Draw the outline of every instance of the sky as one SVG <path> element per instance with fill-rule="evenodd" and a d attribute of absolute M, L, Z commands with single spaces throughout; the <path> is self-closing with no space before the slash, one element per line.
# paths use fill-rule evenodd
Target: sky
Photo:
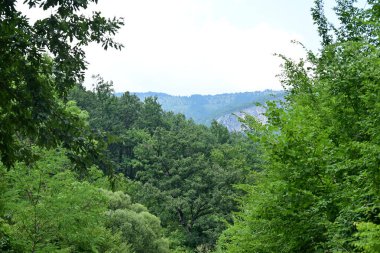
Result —
<path fill-rule="evenodd" d="M 310 12 L 314 0 L 158 0 L 100 0 L 97 6 L 91 6 L 91 10 L 101 11 L 105 17 L 124 17 L 125 25 L 114 38 L 125 45 L 123 51 L 111 50 L 104 51 L 100 45 L 92 44 L 85 49 L 87 57 L 88 68 L 84 85 L 90 89 L 94 80 L 90 76 L 98 74 L 108 81 L 113 81 L 115 91 L 148 92 L 146 91 L 162 92 L 174 95 L 213 94 L 253 91 L 269 89 L 278 90 L 282 88 L 277 75 L 281 73 L 281 60 L 273 54 L 280 53 L 292 58 L 297 59 L 304 56 L 304 49 L 290 42 L 297 39 L 308 48 L 318 50 L 319 40 Z M 331 9 L 333 0 L 326 0 L 326 10 Z"/>

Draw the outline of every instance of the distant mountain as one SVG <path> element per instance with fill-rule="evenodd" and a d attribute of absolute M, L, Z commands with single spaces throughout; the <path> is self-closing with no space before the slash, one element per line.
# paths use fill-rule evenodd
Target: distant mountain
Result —
<path fill-rule="evenodd" d="M 241 125 L 236 116 L 242 116 L 244 112 L 259 118 L 261 120 L 265 120 L 262 114 L 264 111 L 263 107 L 257 106 L 257 103 L 264 104 L 267 100 L 283 99 L 284 95 L 284 91 L 278 91 L 266 90 L 264 91 L 237 93 L 231 93 L 215 95 L 202 95 L 180 96 L 174 96 L 163 93 L 150 92 L 140 93 L 133 93 L 143 100 L 147 97 L 156 96 L 163 109 L 167 111 L 171 111 L 184 114 L 186 117 L 191 118 L 196 122 L 202 124 L 209 125 L 214 119 L 227 127 L 231 131 L 240 131 Z M 121 95 L 121 93 L 117 93 L 116 95 Z"/>

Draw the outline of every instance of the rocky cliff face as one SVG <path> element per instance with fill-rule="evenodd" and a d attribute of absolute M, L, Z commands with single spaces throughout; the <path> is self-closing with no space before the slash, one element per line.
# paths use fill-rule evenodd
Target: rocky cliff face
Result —
<path fill-rule="evenodd" d="M 225 126 L 231 132 L 235 131 L 239 132 L 240 131 L 244 131 L 245 127 L 243 123 L 242 124 L 241 119 L 244 119 L 246 115 L 250 115 L 255 117 L 256 118 L 261 122 L 265 123 L 266 122 L 266 118 L 263 114 L 265 113 L 265 108 L 261 106 L 254 106 L 246 108 L 245 108 L 240 111 L 235 112 L 224 115 L 216 119 L 217 122 Z"/>

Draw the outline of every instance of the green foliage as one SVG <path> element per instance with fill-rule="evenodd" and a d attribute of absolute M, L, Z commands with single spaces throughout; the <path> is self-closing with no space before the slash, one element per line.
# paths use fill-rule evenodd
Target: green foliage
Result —
<path fill-rule="evenodd" d="M 149 213 L 147 209 L 140 204 L 132 204 L 130 197 L 121 192 L 108 192 L 107 194 L 110 201 L 110 209 L 107 213 L 107 220 L 106 225 L 115 233 L 120 231 L 122 240 L 129 242 L 136 253 L 162 253 L 169 252 L 169 244 L 167 239 L 163 238 L 163 231 L 161 227 L 159 218 Z"/>
<path fill-rule="evenodd" d="M 156 98 L 148 97 L 142 103 L 136 96 L 126 93 L 120 97 L 113 96 L 110 91 L 109 84 L 98 78 L 94 91 L 87 91 L 79 87 L 70 94 L 70 98 L 76 100 L 79 106 L 89 111 L 90 119 L 90 124 L 93 128 L 106 132 L 108 139 L 108 154 L 115 164 L 118 172 L 122 173 L 130 179 L 127 189 L 133 199 L 144 204 L 156 215 L 161 219 L 171 243 L 171 250 L 179 252 L 198 248 L 202 251 L 212 250 L 216 240 L 224 228 L 226 223 L 231 221 L 231 212 L 236 210 L 237 204 L 235 198 L 241 195 L 243 191 L 233 188 L 234 184 L 244 182 L 246 174 L 254 168 L 256 160 L 249 155 L 255 150 L 253 144 L 246 142 L 246 138 L 238 134 L 230 134 L 226 128 L 214 121 L 211 127 L 197 125 L 192 120 L 188 120 L 182 115 L 163 111 Z M 103 104 L 113 104 L 113 109 L 109 110 Z M 107 122 L 112 122 L 113 128 L 107 128 Z M 108 89 L 99 89 L 98 86 L 106 86 Z"/>
<path fill-rule="evenodd" d="M 103 226 L 104 220 L 104 214 L 107 209 L 106 197 L 95 187 L 86 182 L 79 182 L 74 173 L 64 169 L 70 163 L 64 156 L 50 152 L 44 152 L 45 158 L 31 167 L 19 164 L 5 175 L 10 187 L 4 194 L 8 199 L 5 210 L 5 216 L 7 220 L 9 231 L 9 242 L 12 248 L 20 252 L 48 252 L 57 251 L 66 252 L 89 251 L 99 251 L 117 246 L 117 239 Z"/>
<path fill-rule="evenodd" d="M 140 114 L 138 118 L 135 126 L 141 129 L 146 129 L 149 133 L 153 133 L 156 128 L 159 127 L 163 126 L 163 111 L 160 104 L 157 102 L 157 98 L 155 97 L 149 97 L 145 99 L 141 109 Z"/>
<path fill-rule="evenodd" d="M 142 107 L 139 100 L 126 94 L 119 100 L 112 95 L 112 83 L 105 82 L 99 77 L 92 93 L 87 93 L 76 86 L 72 93 L 81 96 L 77 103 L 87 102 L 88 112 L 79 109 L 74 101 L 68 101 L 67 96 L 76 83 L 83 81 L 86 66 L 83 48 L 92 42 L 101 43 L 104 49 L 110 47 L 121 49 L 122 45 L 114 42 L 112 38 L 123 23 L 122 19 L 105 19 L 98 11 L 88 16 L 79 13 L 97 0 L 82 1 L 28 0 L 23 2 L 31 9 L 40 8 L 50 13 L 31 24 L 29 19 L 16 9 L 16 1 L 1 1 L 0 7 L 0 110 L 0 252 L 169 252 L 168 240 L 164 238 L 159 218 L 151 214 L 144 206 L 131 202 L 128 196 L 121 192 L 114 193 L 104 189 L 125 189 L 125 177 L 113 173 L 114 164 L 123 164 L 124 147 L 127 155 L 133 152 L 122 145 L 129 139 L 144 137 L 144 133 L 131 134 L 123 128 L 131 126 L 140 114 L 137 106 L 141 107 L 142 114 L 151 110 Z M 134 114 L 134 119 L 128 118 L 129 114 Z M 94 164 L 98 165 L 102 172 L 97 169 Z M 104 149 L 107 143 L 108 150 Z"/>
<path fill-rule="evenodd" d="M 57 98 L 64 98 L 75 83 L 82 81 L 84 77 L 85 63 L 85 54 L 82 48 L 92 42 L 101 43 L 104 48 L 111 47 L 119 49 L 123 46 L 112 40 L 111 36 L 123 25 L 123 21 L 119 19 L 106 19 L 96 12 L 90 17 L 78 14 L 79 10 L 87 9 L 88 4 L 96 1 L 57 1 L 28 0 L 23 2 L 31 8 L 39 8 L 48 11 L 50 15 L 31 24 L 28 18 L 16 9 L 16 1 L 1 1 L 0 6 L 0 105 L 0 159 L 8 167 L 21 160 L 29 162 L 34 159 L 26 143 L 31 142 L 47 147 L 55 147 L 63 143 L 67 145 L 78 144 L 82 148 L 72 137 L 77 137 L 76 124 L 76 118 L 65 111 L 65 104 L 60 102 Z"/>
<path fill-rule="evenodd" d="M 170 129 L 157 128 L 149 140 L 143 142 L 134 148 L 136 159 L 142 163 L 136 178 L 143 184 L 136 194 L 138 200 L 145 204 L 155 213 L 160 216 L 164 224 L 174 230 L 180 226 L 185 238 L 185 245 L 192 247 L 200 246 L 212 248 L 216 239 L 225 226 L 224 220 L 229 220 L 231 211 L 235 210 L 236 204 L 233 198 L 239 194 L 232 188 L 233 184 L 242 181 L 246 172 L 252 168 L 247 157 L 249 152 L 230 143 L 218 144 L 218 136 L 224 142 L 228 142 L 229 136 L 227 130 L 221 131 L 227 136 L 214 135 L 208 128 L 198 125 L 174 115 L 171 121 L 176 123 L 170 125 Z M 239 151 L 243 152 L 238 156 L 234 157 Z"/>
<path fill-rule="evenodd" d="M 363 249 L 363 252 L 370 253 L 380 252 L 380 226 L 377 224 L 365 222 L 363 222 L 356 224 L 358 231 L 357 235 L 360 239 L 354 243 L 359 249 Z"/>
<path fill-rule="evenodd" d="M 159 218 L 153 215 L 141 204 L 133 203 L 128 195 L 120 191 L 114 192 L 100 188 L 107 180 L 101 172 L 93 167 L 88 176 L 89 181 L 80 181 L 75 173 L 67 169 L 71 166 L 70 161 L 64 156 L 62 151 L 47 151 L 39 150 L 44 158 L 29 166 L 19 163 L 14 169 L 7 171 L 2 165 L 1 172 L 4 176 L 1 181 L 8 183 L 2 195 L 4 206 L 2 210 L 0 248 L 2 252 L 131 252 L 169 252 L 169 245 L 168 240 L 164 238 Z"/>
<path fill-rule="evenodd" d="M 364 10 L 354 6 L 354 1 L 337 1 L 336 13 L 341 21 L 341 27 L 331 29 L 323 14 L 323 1 L 316 1 L 316 6 L 312 13 L 321 35 L 323 47 L 319 55 L 308 52 L 307 59 L 294 62 L 283 56 L 284 62 L 283 84 L 288 90 L 287 100 L 278 108 L 275 103 L 269 103 L 267 109 L 268 125 L 263 125 L 251 118 L 247 120 L 252 128 L 251 137 L 260 144 L 262 171 L 253 175 L 256 184 L 242 186 L 248 193 L 242 200 L 241 211 L 236 214 L 234 225 L 227 229 L 220 238 L 219 248 L 223 252 L 378 252 L 379 194 L 379 165 L 380 143 L 379 134 L 380 112 L 379 99 L 380 95 L 378 31 L 378 20 L 373 19 L 378 14 L 377 4 L 368 0 L 368 8 Z"/>

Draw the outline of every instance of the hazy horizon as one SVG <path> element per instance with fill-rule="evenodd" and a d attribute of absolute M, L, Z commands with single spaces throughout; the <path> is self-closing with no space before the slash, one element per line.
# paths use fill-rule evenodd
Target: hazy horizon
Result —
<path fill-rule="evenodd" d="M 188 97 L 197 95 L 204 96 L 213 96 L 229 94 L 251 93 L 258 92 L 263 92 L 270 91 L 277 92 L 286 91 L 283 89 L 279 90 L 267 89 L 263 89 L 265 90 L 247 91 L 230 92 L 226 92 L 211 94 L 200 94 L 196 93 L 188 95 L 179 95 L 171 94 L 166 92 L 158 91 L 132 91 L 128 90 L 124 91 L 114 91 L 114 94 L 122 94 L 126 92 L 133 93 L 133 94 L 138 93 L 151 93 L 162 94 L 179 97 Z"/>

